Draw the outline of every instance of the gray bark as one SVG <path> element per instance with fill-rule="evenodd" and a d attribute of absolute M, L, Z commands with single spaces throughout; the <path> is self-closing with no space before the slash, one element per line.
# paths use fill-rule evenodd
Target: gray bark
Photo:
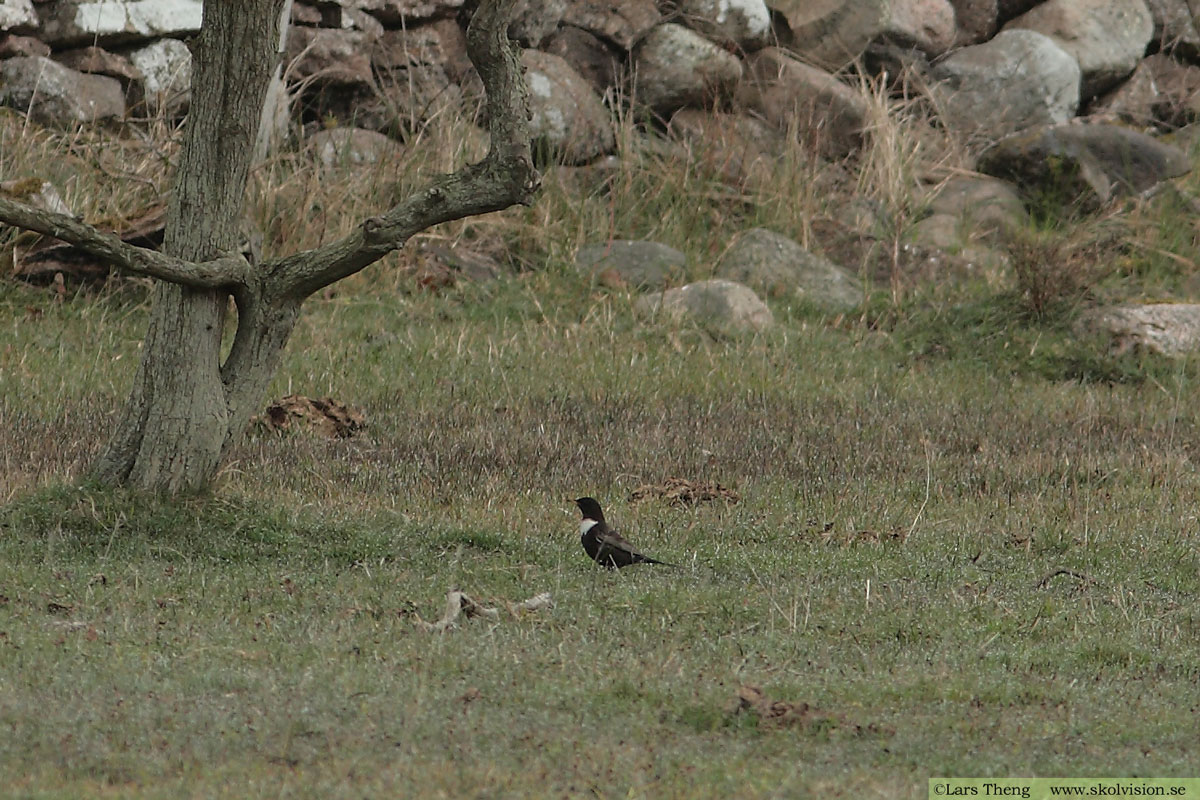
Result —
<path fill-rule="evenodd" d="M 278 24 L 283 0 L 243 0 L 237 3 L 205 2 L 202 28 L 193 45 L 194 67 L 191 105 L 168 214 L 163 251 L 187 261 L 204 261 L 237 248 L 253 142 L 257 136 L 266 88 L 277 59 Z M 156 287 L 151 319 L 132 393 L 110 440 L 92 473 L 103 482 L 168 493 L 193 492 L 204 489 L 215 474 L 229 435 L 230 414 L 220 368 L 220 347 L 229 293 L 162 283 Z"/>
<path fill-rule="evenodd" d="M 485 87 L 489 109 L 490 148 L 485 160 L 434 180 L 430 187 L 380 215 L 366 220 L 351 234 L 320 248 L 253 265 L 237 252 L 245 186 L 268 85 L 277 63 L 282 0 L 205 3 L 203 27 L 195 45 L 191 108 L 169 213 L 163 254 L 132 247 L 79 221 L 0 197 L 0 220 L 66 240 L 127 271 L 159 278 L 147 337 L 129 401 L 92 474 L 102 482 L 169 494 L 200 492 L 209 485 L 230 446 L 237 441 L 263 399 L 306 298 L 320 288 L 355 273 L 402 245 L 410 236 L 437 223 L 529 202 L 540 182 L 531 160 L 526 90 L 517 50 L 506 36 L 515 0 L 482 0 L 468 29 L 468 51 Z M 237 330 L 230 355 L 220 364 L 221 332 L 231 296 L 237 307 Z"/>

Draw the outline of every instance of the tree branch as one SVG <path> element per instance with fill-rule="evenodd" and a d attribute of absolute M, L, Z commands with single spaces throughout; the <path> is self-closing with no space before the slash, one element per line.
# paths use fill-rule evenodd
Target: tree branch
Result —
<path fill-rule="evenodd" d="M 156 251 L 127 244 L 114 234 L 101 232 L 91 225 L 66 215 L 44 210 L 18 202 L 0 194 L 0 222 L 53 237 L 73 245 L 105 262 L 125 271 L 199 289 L 238 288 L 250 284 L 251 266 L 242 255 L 232 255 L 200 263 L 192 263 Z"/>
<path fill-rule="evenodd" d="M 515 0 L 481 0 L 467 31 L 468 53 L 485 87 L 490 137 L 489 151 L 483 161 L 435 179 L 430 187 L 405 200 L 382 215 L 365 220 L 357 230 L 337 241 L 263 264 L 271 283 L 285 294 L 299 299 L 357 272 L 403 245 L 412 235 L 443 222 L 503 209 L 515 204 L 529 204 L 541 181 L 532 161 L 527 90 L 518 50 L 506 34 L 515 8 Z"/>

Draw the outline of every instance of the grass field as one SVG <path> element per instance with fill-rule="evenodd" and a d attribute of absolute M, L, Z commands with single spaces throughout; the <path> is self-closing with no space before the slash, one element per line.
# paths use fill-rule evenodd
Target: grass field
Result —
<path fill-rule="evenodd" d="M 930 775 L 1194 776 L 1196 711 L 1200 704 L 1200 493 L 1196 363 L 1130 355 L 1117 359 L 1070 332 L 1071 302 L 1035 313 L 1010 276 L 880 288 L 863 313 L 841 318 L 776 302 L 777 329 L 754 337 L 717 339 L 699 330 L 635 321 L 628 295 L 591 286 L 568 265 L 574 247 L 592 235 L 653 236 L 689 250 L 700 278 L 718 244 L 740 226 L 770 224 L 803 239 L 781 197 L 732 211 L 668 196 L 704 178 L 650 168 L 621 175 L 626 193 L 572 204 L 551 185 L 535 207 L 448 228 L 438 235 L 503 242 L 515 275 L 430 295 L 415 290 L 401 255 L 311 301 L 271 394 L 329 395 L 363 409 L 368 428 L 343 441 L 308 434 L 254 435 L 239 449 L 210 498 L 168 502 L 78 484 L 128 390 L 147 313 L 146 287 L 135 280 L 76 294 L 0 282 L 0 791 L 14 797 L 924 797 Z M 1121 271 L 1079 292 L 1177 295 L 1196 281 L 1194 235 L 1179 211 L 1137 210 L 1150 256 L 1119 254 Z M 258 173 L 254 203 L 278 249 L 347 188 L 281 170 Z M 573 497 L 594 494 L 633 542 L 680 567 L 599 571 L 580 551 Z M 680 507 L 630 494 L 673 477 L 724 485 L 742 500 Z M 449 589 L 462 590 L 499 613 L 428 633 Z M 505 607 L 546 591 L 555 607 L 513 615 Z M 748 686 L 760 688 L 774 709 L 737 706 Z M 271 210 L 289 197 L 309 203 L 297 217 Z M 324 222 L 326 234 L 350 223 L 354 208 Z"/>

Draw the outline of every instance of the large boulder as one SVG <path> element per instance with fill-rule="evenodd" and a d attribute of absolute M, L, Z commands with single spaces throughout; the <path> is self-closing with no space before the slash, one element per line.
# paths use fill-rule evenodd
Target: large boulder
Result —
<path fill-rule="evenodd" d="M 1025 224 L 1028 218 L 1023 201 L 1015 187 L 1004 181 L 985 176 L 957 175 L 929 189 L 921 199 L 930 214 L 919 220 L 912 228 L 912 242 L 918 246 L 931 248 L 956 255 L 962 261 L 978 264 L 996 262 L 1004 258 L 989 246 L 1004 243 L 1007 231 Z"/>
<path fill-rule="evenodd" d="M 539 48 L 556 29 L 568 4 L 568 0 L 517 0 L 513 23 L 509 26 L 509 36 L 524 48 Z"/>
<path fill-rule="evenodd" d="M 686 156 L 688 163 L 717 176 L 723 181 L 739 189 L 748 188 L 752 190 L 773 185 L 778 179 L 778 162 L 787 148 L 784 135 L 754 115 L 703 111 L 696 109 L 681 109 L 670 119 L 669 132 L 687 147 Z"/>
<path fill-rule="evenodd" d="M 1090 106 L 1090 114 L 1115 116 L 1141 127 L 1154 126 L 1170 129 L 1180 128 L 1200 119 L 1200 67 L 1184 64 L 1162 53 L 1157 53 L 1143 59 L 1128 80 Z"/>
<path fill-rule="evenodd" d="M 587 31 L 613 44 L 626 51 L 630 51 L 639 40 L 663 20 L 653 0 L 572 0 L 563 11 L 562 22 Z"/>
<path fill-rule="evenodd" d="M 861 57 L 872 42 L 879 42 L 917 49 L 930 56 L 942 54 L 953 45 L 957 33 L 954 8 L 948 0 L 781 0 L 772 6 L 786 24 L 785 45 L 803 54 L 805 60 L 835 71 Z"/>
<path fill-rule="evenodd" d="M 36 30 L 39 24 L 39 18 L 30 0 L 0 0 L 0 31 L 11 31 L 15 33 L 31 32 Z"/>
<path fill-rule="evenodd" d="M 561 57 L 601 95 L 616 85 L 622 62 L 622 54 L 614 45 L 581 28 L 570 25 L 562 25 L 545 41 L 542 50 Z"/>
<path fill-rule="evenodd" d="M 679 10 L 687 25 L 721 46 L 743 52 L 751 52 L 767 45 L 771 38 L 770 12 L 763 0 L 680 0 Z"/>
<path fill-rule="evenodd" d="M 1114 353 L 1118 355 L 1131 351 L 1146 351 L 1169 356 L 1185 356 L 1200 350 L 1200 304 L 1172 303 L 1134 304 L 1095 309 L 1081 316 L 1077 328 L 1085 334 L 1106 336 L 1109 340 Z"/>
<path fill-rule="evenodd" d="M 976 44 L 990 39 L 995 33 L 998 25 L 999 11 L 997 0 L 950 0 L 954 9 L 957 32 L 955 44 L 961 46 Z"/>
<path fill-rule="evenodd" d="M 1132 72 L 1145 53 L 1154 33 L 1154 21 L 1144 0 L 1048 0 L 1003 26 L 1005 31 L 1024 29 L 1036 31 L 1051 38 L 1079 64 L 1082 77 L 1081 98 L 1088 99 L 1110 88 Z"/>
<path fill-rule="evenodd" d="M 330 170 L 346 167 L 352 168 L 384 162 L 399 158 L 403 151 L 402 146 L 385 135 L 371 130 L 349 127 L 342 127 L 318 131 L 307 139 L 307 144 L 325 169 Z"/>
<path fill-rule="evenodd" d="M 681 252 L 667 245 L 651 241 L 614 240 L 607 242 L 586 245 L 580 248 L 576 256 L 576 268 L 582 273 L 589 275 L 598 283 L 617 288 L 650 289 L 663 289 L 680 280 L 685 272 L 687 264 L 686 256 Z"/>
<path fill-rule="evenodd" d="M 773 314 L 764 302 L 748 287 L 732 281 L 715 279 L 698 282 L 639 298 L 635 304 L 635 312 L 648 317 L 665 317 L 674 321 L 694 324 L 712 333 L 724 335 L 765 330 L 774 324 Z"/>
<path fill-rule="evenodd" d="M 870 106 L 864 96 L 824 70 L 802 63 L 780 48 L 768 47 L 752 55 L 746 62 L 748 78 L 739 85 L 736 95 L 738 103 L 756 112 L 778 129 L 784 131 L 794 129 L 799 137 L 813 141 L 822 154 L 836 157 L 848 154 L 860 146 Z"/>
<path fill-rule="evenodd" d="M 561 57 L 536 50 L 524 50 L 521 56 L 528 88 L 531 115 L 530 126 L 535 140 L 552 160 L 573 164 L 585 163 L 612 151 L 615 146 L 615 136 L 610 115 L 588 82 L 582 77 Z"/>
<path fill-rule="evenodd" d="M 341 0 L 342 4 L 349 8 L 363 10 L 375 17 L 386 26 L 396 28 L 412 25 L 414 21 L 452 15 L 464 5 L 464 0 Z"/>
<path fill-rule="evenodd" d="M 126 0 L 122 3 L 100 0 L 61 0 L 41 7 L 42 25 L 39 35 L 41 39 L 55 48 L 136 41 L 166 36 L 181 36 L 197 32 L 202 22 L 202 0 Z"/>
<path fill-rule="evenodd" d="M 938 56 L 948 51 L 955 43 L 958 34 L 955 9 L 950 0 L 892 0 L 891 15 L 880 38 L 886 43 L 918 50 L 930 57 Z"/>
<path fill-rule="evenodd" d="M 142 97 L 148 111 L 152 114 L 163 114 L 172 118 L 182 117 L 187 111 L 190 103 L 192 56 L 190 49 L 182 42 L 176 39 L 164 38 L 130 52 L 128 58 L 134 68 L 142 74 Z"/>
<path fill-rule="evenodd" d="M 1197 15 L 1200 11 L 1200 4 L 1195 12 L 1191 9 L 1196 0 L 1146 0 L 1154 22 L 1153 42 L 1157 43 L 1160 51 L 1179 55 L 1190 60 L 1195 60 L 1200 54 L 1200 29 Z"/>
<path fill-rule="evenodd" d="M 34 37 L 8 33 L 0 33 L 0 59 L 4 59 L 21 56 L 49 56 L 52 52 L 50 47 Z"/>
<path fill-rule="evenodd" d="M 410 27 L 385 30 L 376 38 L 367 37 L 364 42 L 374 42 L 370 54 L 371 63 L 378 71 L 389 71 L 401 70 L 416 66 L 439 66 L 451 80 L 457 83 L 474 70 L 466 51 L 466 39 L 462 30 L 454 20 L 438 20 L 430 23 Z"/>
<path fill-rule="evenodd" d="M 743 75 L 743 68 L 739 59 L 702 36 L 680 25 L 667 23 L 654 28 L 634 49 L 635 77 L 634 82 L 637 101 L 665 117 L 682 107 L 708 107 L 731 94 Z"/>
<path fill-rule="evenodd" d="M 1179 149 L 1140 132 L 1121 126 L 1095 123 L 1048 126 L 1012 135 L 998 142 L 980 156 L 977 167 L 982 172 L 1013 182 L 1028 194 L 1066 206 L 1075 206 L 1085 210 L 1094 209 L 1116 196 L 1140 193 L 1160 182 L 1187 173 L 1192 168 L 1187 155 Z"/>
<path fill-rule="evenodd" d="M 885 28 L 890 16 L 890 0 L 779 0 L 773 6 L 785 22 L 790 35 L 788 45 L 805 56 L 806 60 L 830 69 L 836 70 L 852 62 L 863 54 L 868 46 Z"/>
<path fill-rule="evenodd" d="M 376 39 L 367 33 L 349 29 L 315 28 L 297 26 L 289 30 L 286 55 L 290 80 L 307 83 L 309 93 L 328 85 L 370 87 L 373 82 L 371 55 Z"/>
<path fill-rule="evenodd" d="M 829 311 L 845 311 L 861 305 L 864 296 L 860 281 L 840 267 L 824 258 L 806 250 L 790 238 L 766 229 L 756 228 L 739 234 L 721 257 L 714 276 L 744 284 L 763 296 L 781 298 L 796 298 Z"/>
<path fill-rule="evenodd" d="M 1028 218 L 1023 199 L 1011 183 L 991 177 L 979 175 L 959 175 L 950 178 L 932 189 L 926 197 L 928 208 L 932 215 L 946 214 L 955 216 L 971 229 L 975 238 L 989 238 L 1009 228 L 1024 224 Z"/>
<path fill-rule="evenodd" d="M 0 62 L 0 104 L 16 108 L 42 124 L 69 127 L 79 124 L 123 118 L 125 111 L 124 94 L 120 82 L 113 78 L 99 75 L 86 75 L 70 69 L 48 58 L 34 56 L 13 58 Z"/>
<path fill-rule="evenodd" d="M 1028 30 L 1008 30 L 1000 33 L 989 42 L 960 49 L 941 61 L 931 73 L 936 82 L 932 88 L 951 127 L 992 137 L 1000 136 L 1040 124 L 1064 122 L 1074 116 L 1079 106 L 1080 69 L 1074 58 L 1047 36 Z"/>
<path fill-rule="evenodd" d="M 135 84 L 139 84 L 146 78 L 127 56 L 111 52 L 95 45 L 58 52 L 54 57 L 56 61 L 76 71 L 87 74 L 107 75 L 118 79 L 127 90 Z"/>
<path fill-rule="evenodd" d="M 430 120 L 462 110 L 462 92 L 442 65 L 456 63 L 456 41 L 452 33 L 432 25 L 422 25 L 401 31 L 387 31 L 379 35 L 361 29 L 296 27 L 290 31 L 287 45 L 291 79 L 303 87 L 300 102 L 306 118 L 333 118 L 346 125 L 396 133 L 416 129 Z"/>

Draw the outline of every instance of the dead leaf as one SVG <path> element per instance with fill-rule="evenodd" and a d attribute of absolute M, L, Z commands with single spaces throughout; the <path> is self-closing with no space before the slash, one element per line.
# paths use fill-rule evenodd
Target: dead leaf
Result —
<path fill-rule="evenodd" d="M 330 438 L 347 438 L 365 427 L 365 417 L 362 412 L 328 397 L 316 399 L 298 395 L 289 395 L 269 405 L 263 415 L 254 417 L 250 422 L 267 431 L 282 431 L 307 426 Z"/>
<path fill-rule="evenodd" d="M 638 502 L 650 498 L 663 500 L 672 505 L 693 506 L 720 500 L 728 504 L 735 504 L 740 501 L 740 494 L 715 482 L 693 482 L 685 479 L 671 477 L 659 484 L 647 484 L 634 489 L 629 498 L 631 502 Z"/>
<path fill-rule="evenodd" d="M 842 715 L 814 708 L 806 703 L 796 703 L 780 700 L 770 700 L 758 686 L 744 685 L 739 688 L 736 697 L 727 711 L 733 715 L 752 714 L 758 717 L 760 727 L 771 729 L 792 728 L 801 728 L 810 733 L 839 731 L 856 735 L 867 733 L 889 733 L 873 723 L 866 726 L 851 723 Z"/>

